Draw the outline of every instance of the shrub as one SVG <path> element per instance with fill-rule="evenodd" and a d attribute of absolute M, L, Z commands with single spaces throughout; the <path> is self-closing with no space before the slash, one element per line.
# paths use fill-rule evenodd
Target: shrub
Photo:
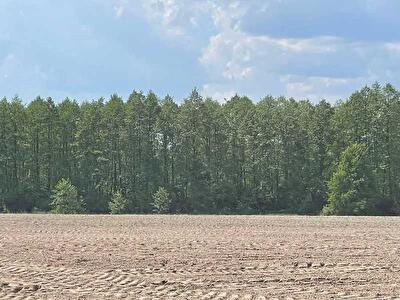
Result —
<path fill-rule="evenodd" d="M 109 207 L 111 214 L 123 214 L 128 212 L 129 205 L 128 201 L 120 191 L 118 191 L 114 193 L 109 203 Z"/>
<path fill-rule="evenodd" d="M 6 211 L 5 206 L 5 204 L 3 199 L 0 195 L 0 213 L 4 213 Z"/>
<path fill-rule="evenodd" d="M 157 191 L 153 196 L 153 205 L 155 212 L 160 213 L 167 213 L 170 211 L 170 207 L 171 201 L 168 191 L 163 187 L 159 187 Z"/>
<path fill-rule="evenodd" d="M 52 192 L 51 198 L 52 200 L 51 204 L 52 212 L 60 214 L 74 214 L 81 213 L 85 212 L 85 203 L 82 197 L 79 196 L 76 188 L 69 180 L 65 179 L 61 179 L 55 186 Z"/>

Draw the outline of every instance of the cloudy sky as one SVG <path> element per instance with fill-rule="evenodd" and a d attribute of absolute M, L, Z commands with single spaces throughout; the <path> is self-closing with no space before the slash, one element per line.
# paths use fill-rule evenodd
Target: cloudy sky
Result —
<path fill-rule="evenodd" d="M 323 98 L 333 101 L 346 97 L 354 90 L 377 81 L 384 83 L 389 82 L 400 87 L 400 2 L 396 0 L 259 0 L 230 1 L 223 0 L 0 0 L 0 95 L 10 97 L 19 94 L 26 103 L 37 95 L 52 96 L 56 101 L 68 96 L 82 100 L 106 96 L 116 92 L 125 97 L 134 89 L 146 91 L 151 89 L 161 96 L 169 94 L 179 101 L 188 95 L 193 87 L 197 87 L 203 95 L 222 100 L 236 93 L 247 95 L 256 100 L 266 95 L 282 95 L 317 101 Z"/>

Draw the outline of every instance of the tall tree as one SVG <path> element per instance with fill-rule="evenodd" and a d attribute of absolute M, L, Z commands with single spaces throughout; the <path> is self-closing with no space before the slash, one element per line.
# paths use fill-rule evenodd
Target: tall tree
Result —
<path fill-rule="evenodd" d="M 379 201 L 376 183 L 367 161 L 368 153 L 368 147 L 364 144 L 357 144 L 352 144 L 343 152 L 339 163 L 332 177 L 328 183 L 329 192 L 328 203 L 324 210 L 324 214 L 345 215 L 353 215 L 370 214 L 376 211 L 376 203 Z"/>
<path fill-rule="evenodd" d="M 109 160 L 105 153 L 104 144 L 104 124 L 102 116 L 104 108 L 104 101 L 101 97 L 98 101 L 84 102 L 81 106 L 80 118 L 77 124 L 76 139 L 76 157 L 78 168 L 78 173 L 77 186 L 87 203 L 87 208 L 93 212 L 104 212 L 108 211 L 108 201 L 106 174 L 108 172 Z"/>
<path fill-rule="evenodd" d="M 0 102 L 0 205 L 11 211 L 30 211 L 35 208 L 48 211 L 51 192 L 59 180 L 64 178 L 76 187 L 77 193 L 85 198 L 88 212 L 108 213 L 114 198 L 123 204 L 123 211 L 129 213 L 148 213 L 153 211 L 154 194 L 162 187 L 169 194 L 169 212 L 208 213 L 262 213 L 281 210 L 298 213 L 318 213 L 324 205 L 334 213 L 400 214 L 400 93 L 392 86 L 375 84 L 355 92 L 346 100 L 332 105 L 325 101 L 314 104 L 306 100 L 299 101 L 282 97 L 276 98 L 269 96 L 256 103 L 244 96 L 236 95 L 222 104 L 210 98 L 203 98 L 196 89 L 181 103 L 175 103 L 169 95 L 161 101 L 152 91 L 146 94 L 134 91 L 125 102 L 117 95 L 112 95 L 108 101 L 102 99 L 80 103 L 67 99 L 56 105 L 51 98 L 44 99 L 39 97 L 24 106 L 18 96 L 10 101 L 4 98 Z"/>

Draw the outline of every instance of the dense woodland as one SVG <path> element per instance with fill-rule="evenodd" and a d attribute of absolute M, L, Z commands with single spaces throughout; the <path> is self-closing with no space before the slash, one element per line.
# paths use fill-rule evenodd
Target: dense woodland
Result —
<path fill-rule="evenodd" d="M 149 213 L 155 210 L 167 213 L 270 213 L 274 212 L 342 214 L 400 214 L 400 93 L 390 85 L 382 86 L 376 84 L 353 93 L 347 100 L 333 105 L 323 100 L 317 104 L 292 99 L 267 97 L 256 103 L 245 97 L 235 96 L 223 104 L 204 98 L 195 90 L 178 105 L 169 95 L 162 100 L 153 93 L 134 92 L 125 100 L 114 94 L 109 100 L 102 99 L 81 103 L 68 99 L 56 104 L 51 98 L 45 99 L 38 97 L 25 106 L 18 97 L 0 100 L 0 211 L 47 211 L 53 209 L 55 201 L 68 195 L 78 201 L 81 208 L 74 212 L 107 213 Z"/>

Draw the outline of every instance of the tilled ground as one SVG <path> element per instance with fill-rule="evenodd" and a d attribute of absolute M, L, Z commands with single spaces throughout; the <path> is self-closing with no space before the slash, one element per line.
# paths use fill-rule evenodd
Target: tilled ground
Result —
<path fill-rule="evenodd" d="M 328 217 L 268 216 L 68 216 L 46 215 L 0 215 L 0 299 L 257 299 L 392 299 L 400 296 L 400 218 L 378 217 Z"/>

